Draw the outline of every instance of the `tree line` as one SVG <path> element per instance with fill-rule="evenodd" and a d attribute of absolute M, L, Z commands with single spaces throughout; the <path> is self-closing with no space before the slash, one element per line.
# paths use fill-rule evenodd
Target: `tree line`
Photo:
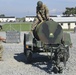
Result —
<path fill-rule="evenodd" d="M 76 16 L 76 7 L 73 7 L 69 8 L 71 7 L 66 7 L 65 11 L 62 13 L 63 15 L 68 16 Z"/>
<path fill-rule="evenodd" d="M 0 17 L 5 17 L 5 15 L 4 14 L 0 14 Z"/>

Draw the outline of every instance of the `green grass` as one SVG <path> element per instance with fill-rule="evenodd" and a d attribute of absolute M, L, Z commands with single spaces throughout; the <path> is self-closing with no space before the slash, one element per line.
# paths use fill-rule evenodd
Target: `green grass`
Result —
<path fill-rule="evenodd" d="M 63 31 L 74 31 L 74 29 L 63 29 Z"/>
<path fill-rule="evenodd" d="M 20 31 L 27 31 L 31 30 L 31 23 L 16 23 L 18 24 L 14 23 L 9 23 L 11 24 L 7 24 L 3 25 L 3 31 L 15 30 Z"/>
<path fill-rule="evenodd" d="M 3 30 L 0 31 L 4 31 L 15 30 L 20 31 L 30 31 L 31 29 L 31 27 L 32 23 L 28 22 L 29 23 L 25 22 L 23 23 L 12 23 L 4 24 L 3 26 Z M 67 29 L 62 30 L 65 31 L 74 31 L 74 29 L 68 29 L 70 30 Z"/>

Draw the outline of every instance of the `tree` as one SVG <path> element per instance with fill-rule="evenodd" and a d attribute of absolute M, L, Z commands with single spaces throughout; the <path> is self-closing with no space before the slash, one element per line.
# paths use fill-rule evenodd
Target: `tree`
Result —
<path fill-rule="evenodd" d="M 64 13 L 63 11 L 63 15 L 70 16 L 70 15 L 75 16 L 76 14 L 76 7 L 74 8 L 73 6 L 72 8 L 66 7 L 66 9 Z"/>
<path fill-rule="evenodd" d="M 5 17 L 5 15 L 3 14 L 1 14 L 0 17 Z"/>

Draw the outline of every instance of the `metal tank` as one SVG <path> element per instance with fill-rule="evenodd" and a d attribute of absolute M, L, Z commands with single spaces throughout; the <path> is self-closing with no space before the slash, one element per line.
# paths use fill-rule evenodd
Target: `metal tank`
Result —
<path fill-rule="evenodd" d="M 63 37 L 63 31 L 61 26 L 57 23 L 53 21 L 46 21 L 38 25 L 37 26 L 35 30 L 34 29 L 34 34 L 35 38 L 40 40 L 42 42 L 46 44 L 61 44 L 61 41 Z"/>

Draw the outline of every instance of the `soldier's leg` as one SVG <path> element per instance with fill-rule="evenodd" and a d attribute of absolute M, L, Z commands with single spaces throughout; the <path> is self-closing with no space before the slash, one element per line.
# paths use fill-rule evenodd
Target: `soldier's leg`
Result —
<path fill-rule="evenodd" d="M 36 18 L 31 28 L 31 30 L 35 30 L 34 29 L 37 25 L 39 22 L 40 21 Z"/>
<path fill-rule="evenodd" d="M 3 51 L 3 46 L 4 45 L 0 44 L 0 61 L 2 61 Z"/>

